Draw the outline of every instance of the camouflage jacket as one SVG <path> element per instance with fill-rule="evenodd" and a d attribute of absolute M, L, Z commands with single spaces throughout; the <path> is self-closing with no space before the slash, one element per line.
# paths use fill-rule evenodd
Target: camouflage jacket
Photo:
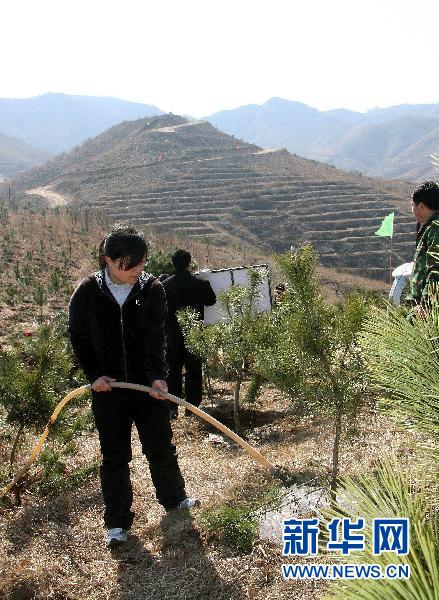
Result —
<path fill-rule="evenodd" d="M 439 282 L 439 213 L 435 213 L 430 218 L 419 230 L 417 236 L 413 272 L 410 281 L 410 293 L 405 300 L 413 304 L 419 304 L 422 300 L 426 299 L 430 284 L 434 282 Z"/>

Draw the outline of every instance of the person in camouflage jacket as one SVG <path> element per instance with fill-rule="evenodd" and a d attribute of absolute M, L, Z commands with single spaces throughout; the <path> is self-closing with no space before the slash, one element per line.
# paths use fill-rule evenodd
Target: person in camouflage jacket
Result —
<path fill-rule="evenodd" d="M 430 285 L 435 282 L 439 282 L 439 185 L 432 181 L 426 181 L 412 192 L 412 211 L 418 223 L 418 228 L 413 270 L 410 282 L 410 292 L 406 299 L 411 305 L 423 305 L 428 296 Z"/>

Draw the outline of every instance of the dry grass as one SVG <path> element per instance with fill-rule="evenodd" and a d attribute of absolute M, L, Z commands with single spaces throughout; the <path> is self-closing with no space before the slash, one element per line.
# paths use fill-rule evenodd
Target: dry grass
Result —
<path fill-rule="evenodd" d="M 238 556 L 204 532 L 199 516 L 207 509 L 260 497 L 271 482 L 270 476 L 244 452 L 232 445 L 209 443 L 208 437 L 211 427 L 195 417 L 189 419 L 180 415 L 174 426 L 175 441 L 179 452 L 179 459 L 189 493 L 202 499 L 202 509 L 191 514 L 166 514 L 156 502 L 146 463 L 134 434 L 134 455 L 132 473 L 136 517 L 129 542 L 121 549 L 108 552 L 103 542 L 102 505 L 97 477 L 80 489 L 44 500 L 26 493 L 22 507 L 4 510 L 0 517 L 2 534 L 1 549 L 0 596 L 13 599 L 49 598 L 64 599 L 136 599 L 140 598 L 169 599 L 241 599 L 320 598 L 325 584 L 310 581 L 293 583 L 283 581 L 280 569 L 282 558 L 280 548 L 258 540 L 251 555 Z M 290 400 L 269 387 L 257 403 L 243 408 L 243 424 L 252 441 L 272 462 L 286 467 L 306 479 L 319 475 L 324 482 L 329 470 L 332 442 L 330 422 L 314 417 L 298 418 L 293 412 Z M 370 413 L 359 420 L 359 434 L 344 445 L 341 457 L 341 470 L 345 473 L 370 467 L 384 453 L 407 454 L 407 435 L 395 430 L 391 423 Z M 213 404 L 206 403 L 206 410 L 227 423 L 232 420 L 230 385 L 216 382 Z M 89 461 L 99 455 L 96 433 L 82 439 L 82 458 Z"/>

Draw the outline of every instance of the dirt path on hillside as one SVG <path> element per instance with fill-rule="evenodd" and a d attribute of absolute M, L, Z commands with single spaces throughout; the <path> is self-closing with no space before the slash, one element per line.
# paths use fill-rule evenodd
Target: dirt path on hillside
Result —
<path fill-rule="evenodd" d="M 52 186 L 47 186 L 45 187 L 41 187 L 28 190 L 27 189 L 25 193 L 29 195 L 35 195 L 43 197 L 47 201 L 51 207 L 59 206 L 68 204 L 70 198 L 52 190 Z"/>
<path fill-rule="evenodd" d="M 178 129 L 195 125 L 200 123 L 203 121 L 198 120 L 194 120 L 189 122 L 172 126 L 164 127 L 151 130 L 151 131 L 170 132 L 174 132 Z"/>
<path fill-rule="evenodd" d="M 280 150 L 281 149 L 271 148 L 266 148 L 268 149 L 263 149 L 253 153 L 251 154 L 256 155 L 267 154 L 279 152 Z"/>

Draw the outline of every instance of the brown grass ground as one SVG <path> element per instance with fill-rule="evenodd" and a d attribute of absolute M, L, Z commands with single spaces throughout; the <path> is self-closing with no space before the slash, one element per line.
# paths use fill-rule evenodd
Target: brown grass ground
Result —
<path fill-rule="evenodd" d="M 229 503 L 234 504 L 261 496 L 272 481 L 270 476 L 244 452 L 233 445 L 213 444 L 207 440 L 212 428 L 196 417 L 186 418 L 181 414 L 174 425 L 174 436 L 189 493 L 202 499 L 202 508 L 189 514 L 166 514 L 155 499 L 146 461 L 142 455 L 134 432 L 134 453 L 132 473 L 136 517 L 127 546 L 110 552 L 103 543 L 102 504 L 97 475 L 79 489 L 48 499 L 24 494 L 22 507 L 5 509 L 0 516 L 1 536 L 0 597 L 16 600 L 36 598 L 71 599 L 192 599 L 319 599 L 325 588 L 324 584 L 311 581 L 291 583 L 283 581 L 280 565 L 284 562 L 280 548 L 257 539 L 251 554 L 242 557 L 205 531 L 201 518 L 204 511 Z M 306 479 L 319 475 L 324 482 L 329 473 L 332 442 L 331 425 L 326 420 L 314 417 L 299 418 L 294 414 L 290 400 L 274 389 L 267 388 L 258 402 L 243 408 L 243 423 L 247 433 L 262 431 L 256 446 L 272 462 L 286 467 Z M 358 434 L 344 443 L 341 456 L 341 471 L 347 473 L 371 467 L 376 459 L 384 454 L 406 455 L 407 434 L 400 433 L 388 420 L 369 412 L 358 421 Z M 216 382 L 213 403 L 206 402 L 207 410 L 227 424 L 231 421 L 231 390 L 229 384 Z M 100 454 L 96 433 L 82 438 L 79 462 L 90 462 Z"/>

